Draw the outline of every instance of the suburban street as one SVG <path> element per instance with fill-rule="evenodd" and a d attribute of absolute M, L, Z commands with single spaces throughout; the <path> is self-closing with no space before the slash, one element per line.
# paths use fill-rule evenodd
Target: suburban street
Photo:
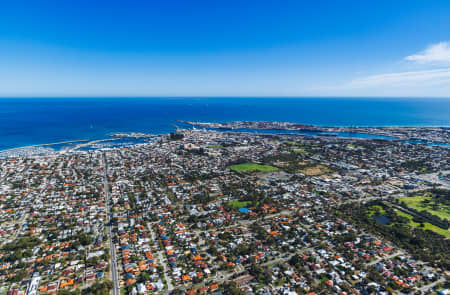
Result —
<path fill-rule="evenodd" d="M 418 288 L 419 291 L 424 292 L 425 292 L 431 289 L 437 285 L 437 284 L 445 282 L 447 280 L 444 278 L 440 278 L 440 279 L 430 284 L 424 286 L 420 288 Z"/>
<path fill-rule="evenodd" d="M 367 266 L 375 265 L 376 264 L 383 260 L 390 259 L 399 255 L 405 254 L 403 252 L 399 251 L 396 252 L 390 255 L 383 257 L 381 257 L 369 263 L 367 263 Z"/>
<path fill-rule="evenodd" d="M 169 293 L 174 288 L 171 281 L 171 278 L 167 275 L 169 270 L 168 266 L 164 259 L 164 254 L 162 249 L 158 249 L 158 259 L 161 266 L 163 267 L 164 271 L 164 276 L 167 283 Z M 151 223 L 148 223 L 147 225 L 151 236 L 151 240 L 157 242 Z"/>

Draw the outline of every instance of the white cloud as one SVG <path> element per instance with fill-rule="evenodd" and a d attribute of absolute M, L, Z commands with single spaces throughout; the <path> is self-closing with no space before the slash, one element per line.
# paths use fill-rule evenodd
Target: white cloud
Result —
<path fill-rule="evenodd" d="M 399 96 L 429 96 L 450 97 L 450 42 L 442 42 L 428 46 L 424 51 L 403 58 L 418 65 L 414 71 L 403 71 L 399 70 L 395 72 L 379 74 L 356 78 L 346 83 L 334 88 L 334 91 L 347 95 L 367 95 L 374 96 L 378 95 L 382 96 L 386 95 Z"/>
<path fill-rule="evenodd" d="M 441 68 L 443 69 L 417 71 L 394 73 L 374 75 L 362 78 L 358 78 L 351 81 L 347 86 L 349 88 L 366 88 L 383 86 L 384 87 L 416 87 L 446 85 L 450 85 L 450 68 Z"/>
<path fill-rule="evenodd" d="M 423 51 L 419 53 L 405 57 L 406 60 L 416 62 L 420 64 L 424 64 L 445 65 L 450 64 L 450 42 L 442 42 L 430 45 Z"/>

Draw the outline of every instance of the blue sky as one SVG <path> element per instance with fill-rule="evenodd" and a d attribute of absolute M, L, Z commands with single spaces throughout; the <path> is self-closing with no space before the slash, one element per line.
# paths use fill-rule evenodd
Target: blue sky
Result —
<path fill-rule="evenodd" d="M 109 0 L 41 1 L 3 0 L 0 4 L 0 96 L 278 96 L 431 96 L 450 97 L 450 1 L 397 0 L 393 1 L 330 0 L 310 1 L 293 0 L 255 1 L 251 0 L 121 1 Z"/>

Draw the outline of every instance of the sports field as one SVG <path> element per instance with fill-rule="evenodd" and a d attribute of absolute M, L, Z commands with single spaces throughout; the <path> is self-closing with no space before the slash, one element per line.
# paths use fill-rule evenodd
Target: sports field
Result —
<path fill-rule="evenodd" d="M 229 166 L 229 170 L 230 169 L 237 172 L 270 172 L 279 170 L 278 168 L 268 165 L 263 165 L 252 163 L 243 163 L 245 164 L 240 164 Z"/>
<path fill-rule="evenodd" d="M 397 215 L 405 217 L 409 219 L 409 223 L 412 227 L 419 228 L 426 230 L 430 230 L 438 234 L 445 236 L 446 238 L 450 238 L 450 231 L 448 230 L 443 229 L 434 225 L 430 223 L 426 222 L 423 223 L 424 227 L 421 227 L 419 223 L 413 221 L 413 216 L 402 211 L 395 209 Z"/>
<path fill-rule="evenodd" d="M 293 152 L 297 154 L 308 154 L 308 152 L 306 150 L 302 149 L 292 149 Z"/>
<path fill-rule="evenodd" d="M 435 215 L 443 219 L 450 219 L 450 206 L 445 205 L 441 203 L 435 204 L 434 199 L 429 196 L 415 196 L 411 197 L 403 197 L 398 199 L 404 202 L 408 207 L 420 211 L 425 210 L 431 214 Z"/>
<path fill-rule="evenodd" d="M 245 207 L 251 204 L 253 202 L 247 201 L 231 201 L 228 203 L 231 207 L 235 208 L 239 208 L 237 209 Z"/>

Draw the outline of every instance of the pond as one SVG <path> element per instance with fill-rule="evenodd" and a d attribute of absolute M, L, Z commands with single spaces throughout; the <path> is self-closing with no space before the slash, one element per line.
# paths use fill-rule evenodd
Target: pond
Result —
<path fill-rule="evenodd" d="M 384 225 L 388 224 L 390 222 L 389 218 L 383 215 L 379 216 L 375 216 L 374 219 L 378 222 Z"/>

